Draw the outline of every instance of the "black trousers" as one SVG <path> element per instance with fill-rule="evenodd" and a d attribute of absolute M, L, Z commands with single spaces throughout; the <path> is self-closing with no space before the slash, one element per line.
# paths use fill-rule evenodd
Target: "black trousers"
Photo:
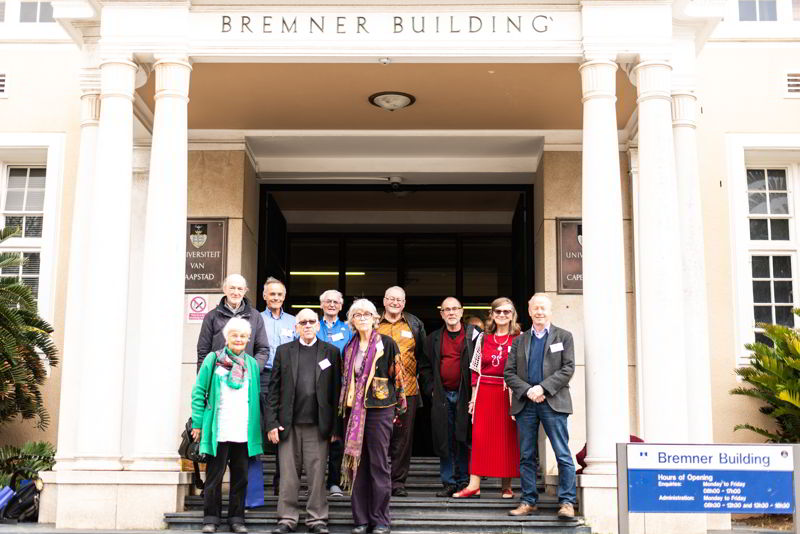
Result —
<path fill-rule="evenodd" d="M 326 485 L 328 490 L 335 485 L 340 486 L 341 470 L 341 466 L 343 458 L 344 447 L 344 443 L 342 439 L 330 442 L 328 456 L 328 471 Z"/>
<path fill-rule="evenodd" d="M 222 505 L 222 493 L 221 488 L 226 466 L 230 466 L 230 491 L 228 511 L 228 524 L 239 523 L 244 525 L 244 510 L 248 473 L 248 443 L 217 442 L 217 456 L 211 457 L 207 465 L 207 473 L 204 491 L 204 524 L 212 524 L 219 525 Z"/>

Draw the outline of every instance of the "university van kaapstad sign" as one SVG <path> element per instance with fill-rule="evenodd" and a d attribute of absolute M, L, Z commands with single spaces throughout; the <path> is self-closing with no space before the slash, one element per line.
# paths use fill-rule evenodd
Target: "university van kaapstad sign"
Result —
<path fill-rule="evenodd" d="M 582 275 L 582 219 L 557 219 L 558 268 L 558 293 L 575 294 L 582 293 L 583 282 Z"/>
<path fill-rule="evenodd" d="M 227 218 L 205 218 L 203 219 L 188 219 L 187 226 L 186 258 L 185 273 L 185 293 L 198 293 L 219 292 L 225 275 L 227 252 Z"/>

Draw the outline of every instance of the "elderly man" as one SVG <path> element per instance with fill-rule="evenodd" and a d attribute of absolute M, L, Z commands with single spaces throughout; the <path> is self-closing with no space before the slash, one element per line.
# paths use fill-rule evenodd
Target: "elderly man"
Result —
<path fill-rule="evenodd" d="M 533 322 L 531 330 L 517 337 L 513 342 L 504 371 L 505 382 L 512 391 L 511 414 L 516 417 L 517 431 L 520 449 L 520 467 L 522 491 L 521 501 L 518 507 L 508 513 L 515 516 L 531 515 L 537 509 L 536 464 L 535 453 L 540 422 L 552 445 L 558 465 L 559 478 L 558 495 L 560 506 L 558 512 L 558 517 L 569 518 L 574 517 L 574 505 L 576 501 L 576 482 L 575 469 L 568 443 L 569 439 L 567 421 L 568 416 L 572 411 L 572 403 L 568 385 L 575 369 L 573 337 L 570 332 L 551 324 L 552 302 L 544 293 L 537 293 L 529 300 L 529 313 Z"/>
<path fill-rule="evenodd" d="M 469 365 L 475 346 L 475 341 L 480 332 L 475 326 L 462 323 L 463 309 L 459 299 L 448 297 L 441 302 L 440 313 L 445 325 L 427 336 L 425 353 L 427 357 L 419 362 L 420 384 L 424 392 L 432 397 L 431 414 L 431 427 L 434 450 L 440 458 L 440 474 L 443 487 L 435 496 L 448 498 L 467 485 L 469 478 L 469 469 L 470 416 L 467 408 L 471 397 L 471 377 Z"/>
<path fill-rule="evenodd" d="M 329 440 L 342 434 L 336 410 L 338 404 L 341 376 L 340 352 L 336 347 L 316 338 L 320 327 L 316 313 L 307 308 L 298 312 L 296 327 L 298 339 L 282 345 L 276 351 L 268 396 L 267 415 L 268 440 L 279 446 L 280 469 L 282 473 L 277 511 L 279 520 L 273 534 L 286 534 L 295 530 L 299 516 L 300 467 L 304 469 L 307 477 L 309 494 L 306 509 L 306 524 L 310 533 L 327 534 L 328 504 L 325 488 L 325 471 Z"/>
<path fill-rule="evenodd" d="M 348 325 L 339 318 L 343 303 L 343 294 L 337 290 L 331 289 L 320 294 L 320 305 L 323 311 L 323 316 L 317 336 L 320 340 L 325 341 L 337 347 L 341 353 L 353 334 Z M 330 496 L 341 497 L 343 493 L 340 486 L 341 470 L 341 465 L 343 457 L 343 441 L 335 440 L 330 443 L 329 452 L 327 486 Z"/>
<path fill-rule="evenodd" d="M 402 288 L 395 286 L 387 289 L 384 296 L 384 312 L 380 319 L 379 328 L 380 334 L 389 335 L 396 343 L 400 351 L 396 360 L 396 370 L 402 381 L 408 405 L 407 411 L 397 418 L 391 439 L 390 447 L 392 487 L 392 495 L 403 497 L 408 496 L 405 484 L 409 471 L 415 415 L 420 399 L 417 377 L 417 363 L 425 358 L 424 343 L 426 336 L 424 326 L 420 319 L 409 313 L 404 312 L 406 295 Z M 424 369 L 429 369 L 430 365 L 425 365 Z"/>
<path fill-rule="evenodd" d="M 247 320 L 251 325 L 252 333 L 245 349 L 246 353 L 254 357 L 261 368 L 265 365 L 269 356 L 270 349 L 268 340 L 261 315 L 253 309 L 245 295 L 248 290 L 246 279 L 238 274 L 231 274 L 223 280 L 222 289 L 224 295 L 216 307 L 206 315 L 203 321 L 197 343 L 197 361 L 198 371 L 206 356 L 211 352 L 224 348 L 226 343 L 223 333 L 223 328 L 231 318 L 237 317 Z"/>

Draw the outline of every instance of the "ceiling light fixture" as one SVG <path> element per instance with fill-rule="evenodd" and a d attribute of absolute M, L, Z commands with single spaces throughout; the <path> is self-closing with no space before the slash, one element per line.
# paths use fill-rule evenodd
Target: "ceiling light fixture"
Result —
<path fill-rule="evenodd" d="M 368 99 L 371 104 L 388 111 L 393 111 L 407 107 L 408 107 L 415 103 L 416 99 L 413 95 L 407 93 L 395 91 L 386 91 L 373 94 Z"/>

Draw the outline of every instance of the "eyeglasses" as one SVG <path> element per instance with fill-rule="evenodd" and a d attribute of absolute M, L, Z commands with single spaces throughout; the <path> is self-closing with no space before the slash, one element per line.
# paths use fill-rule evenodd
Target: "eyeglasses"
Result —
<path fill-rule="evenodd" d="M 493 313 L 497 315 L 506 315 L 510 316 L 513 314 L 513 310 L 507 309 L 496 309 L 492 311 L 494 312 Z"/>
<path fill-rule="evenodd" d="M 373 318 L 373 315 L 370 313 L 354 313 L 351 317 L 355 320 L 368 320 Z"/>
<path fill-rule="evenodd" d="M 313 325 L 317 323 L 317 320 L 312 320 L 311 319 L 307 320 L 297 321 L 297 324 L 302 325 L 300 326 Z"/>
<path fill-rule="evenodd" d="M 460 307 L 451 307 L 447 308 L 443 308 L 440 310 L 444 313 L 458 312 L 459 311 L 463 308 Z"/>
<path fill-rule="evenodd" d="M 322 304 L 326 305 L 335 304 L 340 304 L 342 303 L 337 300 L 334 300 L 329 299 L 322 301 Z"/>
<path fill-rule="evenodd" d="M 384 297 L 384 300 L 390 302 L 396 303 L 400 303 L 404 302 L 405 298 L 389 297 Z"/>

